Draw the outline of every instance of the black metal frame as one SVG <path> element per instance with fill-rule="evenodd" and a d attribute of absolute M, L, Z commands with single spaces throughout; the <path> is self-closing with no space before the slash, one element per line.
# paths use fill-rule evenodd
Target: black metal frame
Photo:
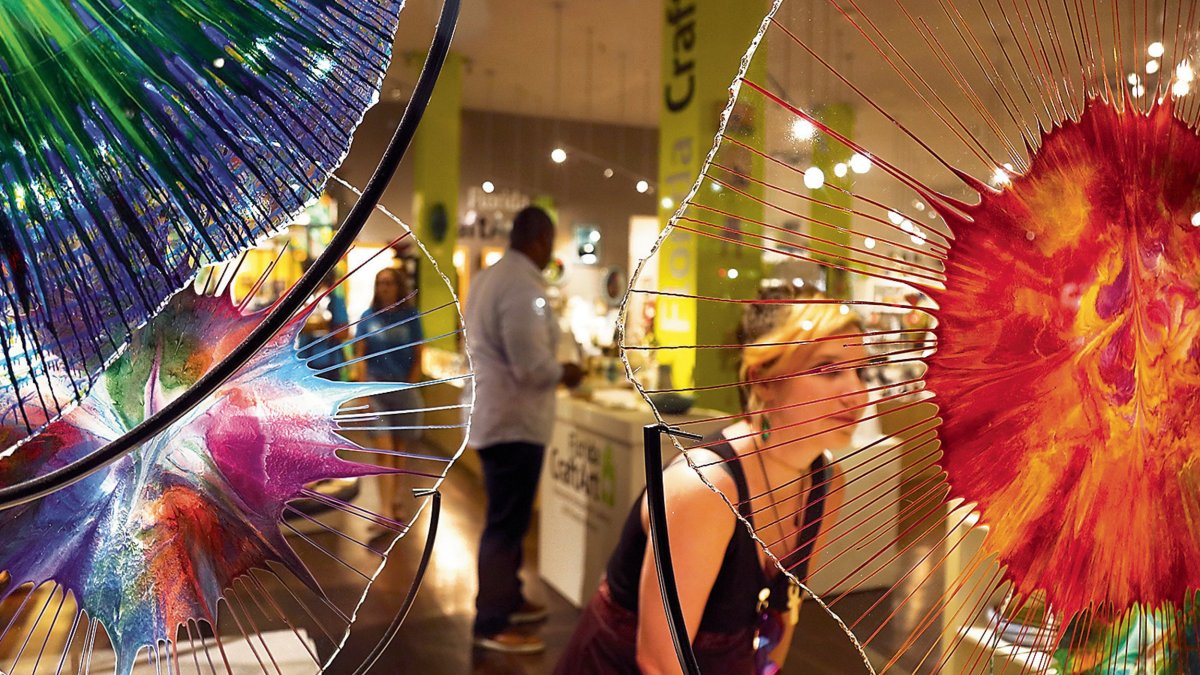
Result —
<path fill-rule="evenodd" d="M 643 432 L 646 481 L 646 502 L 648 513 L 650 539 L 653 547 L 660 590 L 668 622 L 669 629 L 682 670 L 686 675 L 700 675 L 700 670 L 688 634 L 681 606 L 670 549 L 664 490 L 661 439 L 662 434 L 696 440 L 703 437 L 661 423 L 644 426 Z"/>
<path fill-rule="evenodd" d="M 440 520 L 441 506 L 441 493 L 435 489 L 429 490 L 416 489 L 413 495 L 418 498 L 432 497 L 432 510 L 426 542 L 412 583 L 404 601 L 386 630 L 374 648 L 355 671 L 353 675 L 364 675 L 376 664 L 393 640 L 411 609 L 430 560 Z"/>
<path fill-rule="evenodd" d="M 450 47 L 459 12 L 460 0 L 443 0 L 442 10 L 431 46 L 409 103 L 375 171 L 340 228 L 335 233 L 330 243 L 298 281 L 247 338 L 184 393 L 117 439 L 85 457 L 45 474 L 11 485 L 0 487 L 0 511 L 39 499 L 81 480 L 109 465 L 151 439 L 206 398 L 250 360 L 290 319 L 304 304 L 322 279 L 348 250 L 377 204 L 410 145 L 428 103 Z"/>

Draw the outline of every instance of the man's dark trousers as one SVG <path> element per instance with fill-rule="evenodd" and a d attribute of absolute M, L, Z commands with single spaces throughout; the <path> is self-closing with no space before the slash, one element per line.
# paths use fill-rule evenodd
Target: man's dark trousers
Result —
<path fill-rule="evenodd" d="M 521 442 L 512 442 L 492 445 L 478 450 L 482 463 L 487 499 L 486 523 L 481 540 L 478 561 L 478 594 L 476 600 L 477 615 L 474 626 L 474 634 L 489 636 L 506 629 L 510 615 L 522 606 L 524 599 L 519 573 L 523 555 L 523 540 L 530 526 L 533 507 L 545 450 L 543 445 Z"/>

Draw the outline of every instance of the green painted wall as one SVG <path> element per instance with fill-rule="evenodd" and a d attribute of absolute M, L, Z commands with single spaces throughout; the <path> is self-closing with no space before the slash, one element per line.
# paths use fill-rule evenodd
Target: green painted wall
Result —
<path fill-rule="evenodd" d="M 694 183 L 717 133 L 720 113 L 728 103 L 730 85 L 768 6 L 763 0 L 666 0 L 663 5 L 663 38 L 658 197 L 670 200 L 659 205 L 659 220 L 664 227 Z M 757 250 L 676 229 L 659 250 L 659 286 L 663 292 L 712 297 L 753 297 L 761 279 L 761 254 Z M 706 302 L 688 298 L 661 297 L 657 300 L 655 338 L 659 345 L 722 344 L 732 342 L 742 311 L 737 304 Z M 736 381 L 736 354 L 731 350 L 659 350 L 659 363 L 672 365 L 674 387 L 706 386 Z M 692 202 L 712 204 L 741 218 L 721 217 L 718 225 L 750 231 L 755 228 L 739 219 L 762 220 L 762 206 L 706 181 Z M 763 109 L 760 98 L 744 93 L 728 132 L 755 147 L 762 147 Z M 697 405 L 731 411 L 739 409 L 738 391 L 731 387 L 697 393 Z M 722 150 L 722 157 L 754 176 L 762 177 L 762 159 L 743 148 Z M 758 82 L 764 81 L 766 44 L 762 44 L 747 77 Z M 720 236 L 730 236 L 714 227 L 689 225 Z M 689 211 L 688 215 L 712 221 L 718 219 L 711 214 Z M 737 279 L 729 279 L 728 269 L 738 269 Z M 747 191 L 760 196 L 762 190 L 750 187 Z"/>
<path fill-rule="evenodd" d="M 457 54 L 450 54 L 447 58 L 410 150 L 414 179 L 413 199 L 414 231 L 444 274 L 450 278 L 450 287 L 458 287 L 452 258 L 457 236 L 458 195 L 460 186 L 461 128 L 461 101 L 464 58 Z M 418 305 L 422 313 L 451 301 L 451 293 L 434 268 L 423 261 L 420 267 Z M 422 327 L 426 336 L 444 335 L 458 329 L 456 313 L 443 310 L 422 316 Z M 432 342 L 432 346 L 453 350 L 457 349 L 456 340 L 452 337 Z"/>
<path fill-rule="evenodd" d="M 829 225 L 812 224 L 810 232 L 815 236 L 833 242 L 833 246 L 815 242 L 813 248 L 828 254 L 824 259 L 832 261 L 837 258 L 849 258 L 851 253 L 844 248 L 850 244 L 851 214 L 847 211 L 853 206 L 851 196 L 839 190 L 830 188 L 830 183 L 842 187 L 852 185 L 855 174 L 851 172 L 844 178 L 836 178 L 833 167 L 838 163 L 848 163 L 852 150 L 822 131 L 818 136 L 813 149 L 813 163 L 825 173 L 826 185 L 818 190 L 810 191 L 811 196 L 828 204 L 811 203 L 811 218 Z M 848 103 L 818 105 L 814 110 L 814 117 L 833 131 L 848 139 L 853 139 L 855 116 L 854 110 Z M 833 298 L 849 298 L 851 293 L 849 272 L 831 267 L 825 267 L 826 285 L 826 295 Z"/>

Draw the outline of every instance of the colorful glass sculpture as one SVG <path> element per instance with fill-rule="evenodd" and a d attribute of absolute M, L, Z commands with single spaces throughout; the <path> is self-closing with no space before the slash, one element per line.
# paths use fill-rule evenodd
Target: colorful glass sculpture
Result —
<path fill-rule="evenodd" d="M 977 504 L 983 522 L 997 524 L 988 537 L 1018 589 L 1045 588 L 1050 604 L 1069 617 L 1094 606 L 1180 605 L 1200 580 L 1200 540 L 1130 523 L 1178 523 L 1189 534 L 1200 511 L 1192 412 L 1200 402 L 1200 243 L 1190 217 L 1200 211 L 1200 137 L 1174 115 L 1170 100 L 1140 114 L 1095 101 L 1079 117 L 1048 133 L 1025 174 L 1014 177 L 1000 194 L 985 194 L 977 205 L 961 205 L 963 216 L 945 212 L 952 231 L 960 232 L 946 265 L 946 289 L 931 294 L 938 307 L 938 350 L 928 358 L 927 383 L 942 402 L 944 457 L 953 495 Z"/>
<path fill-rule="evenodd" d="M 796 562 L 797 534 L 756 528 L 769 553 L 793 572 L 806 569 L 826 626 L 848 638 L 841 664 L 860 662 L 869 672 L 1193 672 L 1198 662 L 1194 596 L 1200 584 L 1194 409 L 1200 393 L 1200 142 L 1195 82 L 1197 6 L 1191 2 L 989 3 L 830 0 L 823 4 L 774 2 L 736 76 L 713 149 L 691 191 L 667 196 L 683 203 L 646 264 L 659 269 L 631 286 L 631 304 L 657 303 L 652 332 L 630 332 L 644 317 L 626 315 L 625 355 L 636 360 L 651 352 L 674 367 L 674 381 L 640 383 L 646 394 L 685 393 L 725 407 L 740 387 L 732 329 L 742 308 L 834 305 L 863 325 L 816 341 L 844 343 L 845 358 L 786 375 L 800 392 L 806 379 L 862 368 L 860 433 L 850 448 L 831 448 L 841 479 L 826 486 L 842 505 L 827 516 L 812 554 Z M 748 500 L 755 515 L 780 505 L 770 489 Z M 803 626 L 792 656 L 819 663 L 831 653 L 806 656 Z M 810 474 L 797 476 L 801 498 L 812 491 Z M 801 395 L 784 409 L 819 407 Z M 686 332 L 679 317 L 695 318 L 696 332 Z"/>
<path fill-rule="evenodd" d="M 0 111 L 0 172 L 5 186 L 0 197 L 0 310 L 4 315 L 0 388 L 5 420 L 34 430 L 82 397 L 104 366 L 122 349 L 132 331 L 144 323 L 204 265 L 223 261 L 279 228 L 317 195 L 348 149 L 351 134 L 367 108 L 377 100 L 401 3 L 388 0 L 330 0 L 161 2 L 154 0 L 61 3 L 32 0 L 0 6 L 0 79 L 5 95 Z"/>
<path fill-rule="evenodd" d="M 360 0 L 202 1 L 194 2 L 17 2 L 0 7 L 0 81 L 6 94 L 0 115 L 2 191 L 0 210 L 0 309 L 4 315 L 0 387 L 0 479 L 5 488 L 21 487 L 129 439 L 128 432 L 160 411 L 206 395 L 198 380 L 238 367 L 220 361 L 259 342 L 249 337 L 282 316 L 287 325 L 204 401 L 85 479 L 0 513 L 0 598 L 7 623 L 0 632 L 0 651 L 9 671 L 44 668 L 91 670 L 94 654 L 128 674 L 142 651 L 153 670 L 179 672 L 183 640 L 198 671 L 201 658 L 234 670 L 224 645 L 235 632 L 263 669 L 281 669 L 265 631 L 275 628 L 296 638 L 286 650 L 306 655 L 305 671 L 327 668 L 345 645 L 349 628 L 396 539 L 410 526 L 352 504 L 362 478 L 405 473 L 419 488 L 435 487 L 454 458 L 367 447 L 347 438 L 420 418 L 379 395 L 436 383 L 344 383 L 318 377 L 341 366 L 341 341 L 306 341 L 307 357 L 296 350 L 297 337 L 316 301 L 292 314 L 303 293 L 277 299 L 271 316 L 191 288 L 198 272 L 277 232 L 318 195 L 347 152 L 351 133 L 378 96 L 402 2 Z M 436 38 L 397 139 L 410 138 L 446 52 L 458 7 L 446 2 Z M 394 169 L 408 141 L 392 142 L 369 191 L 375 193 Z M 319 580 L 309 564 L 333 562 L 352 573 L 352 582 Z M 377 196 L 360 203 L 335 242 L 356 234 Z M 359 461 L 373 453 L 403 457 L 404 467 L 388 468 Z M 363 523 L 393 535 L 361 541 Z M 426 312 L 457 312 L 453 300 Z M 332 544 L 308 533 L 313 530 L 337 537 Z M 428 318 L 406 310 L 403 322 Z M 387 351 L 419 349 L 419 340 Z"/>
<path fill-rule="evenodd" d="M 0 570 L 7 571 L 5 596 L 51 582 L 59 593 L 71 593 L 76 609 L 105 630 L 116 656 L 116 672 L 128 673 L 142 648 L 174 654 L 181 627 L 203 623 L 216 627 L 230 608 L 231 589 L 266 570 L 293 577 L 315 598 L 330 597 L 283 534 L 303 535 L 285 520 L 297 520 L 296 500 L 318 500 L 401 534 L 408 527 L 313 491 L 312 486 L 322 481 L 363 477 L 394 470 L 361 461 L 372 451 L 345 438 L 346 430 L 369 428 L 390 411 L 347 412 L 341 408 L 349 401 L 419 385 L 330 381 L 297 355 L 297 336 L 316 303 L 312 303 L 213 396 L 145 445 L 88 478 L 27 505 L 0 512 Z M 175 295 L 163 311 L 132 336 L 132 342 L 81 403 L 28 441 L 0 469 L 0 480 L 9 485 L 83 456 L 110 442 L 185 390 L 247 335 L 267 310 L 247 314 L 227 296 L 205 296 L 189 288 Z M 452 459 L 412 455 L 407 472 L 438 479 Z M 353 547 L 380 557 L 365 572 L 368 584 L 382 566 L 384 550 L 359 543 Z M 293 609 L 294 616 L 276 616 L 289 624 L 303 619 L 307 610 Z M 354 532 L 337 535 L 355 544 Z M 348 625 L 355 604 L 343 611 Z"/>

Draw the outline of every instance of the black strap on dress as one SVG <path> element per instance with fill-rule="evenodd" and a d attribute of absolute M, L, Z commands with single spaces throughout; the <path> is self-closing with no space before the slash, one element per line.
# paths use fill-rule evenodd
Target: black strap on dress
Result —
<path fill-rule="evenodd" d="M 701 620 L 700 631 L 729 633 L 757 626 L 755 607 L 759 591 L 768 583 L 759 561 L 758 546 L 742 523 L 737 523 L 726 550 Z M 643 560 L 648 539 L 641 522 L 641 498 L 634 505 L 626 519 L 620 538 L 607 567 L 607 578 L 613 599 L 618 605 L 634 612 L 638 610 L 638 593 Z M 731 445 L 720 434 L 705 438 L 706 448 L 725 461 L 722 465 L 734 480 L 741 516 L 753 522 L 748 504 L 749 492 L 743 468 Z M 686 573 L 688 560 L 676 561 L 677 573 Z"/>
<path fill-rule="evenodd" d="M 818 535 L 821 529 L 832 471 L 823 453 L 814 460 L 810 468 L 811 483 L 805 502 L 802 524 L 796 549 L 784 555 L 780 562 L 782 566 L 802 582 L 808 583 L 808 571 Z M 770 586 L 772 599 L 786 596 L 787 585 L 791 582 L 785 575 L 779 574 L 772 581 Z"/>

